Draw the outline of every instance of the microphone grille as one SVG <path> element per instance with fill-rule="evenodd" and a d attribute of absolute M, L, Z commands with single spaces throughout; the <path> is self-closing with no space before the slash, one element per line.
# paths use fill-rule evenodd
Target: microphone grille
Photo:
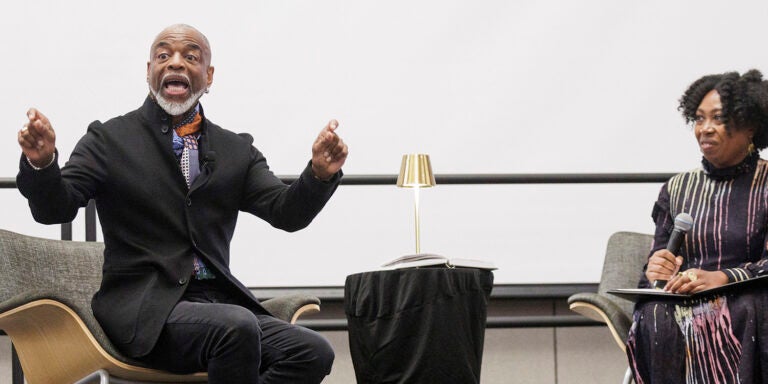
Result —
<path fill-rule="evenodd" d="M 674 227 L 685 232 L 689 231 L 693 225 L 693 219 L 691 215 L 683 212 L 677 215 L 674 220 Z"/>

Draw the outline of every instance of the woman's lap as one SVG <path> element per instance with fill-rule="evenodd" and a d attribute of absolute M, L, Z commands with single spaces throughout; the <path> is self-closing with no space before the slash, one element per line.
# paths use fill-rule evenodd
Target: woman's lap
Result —
<path fill-rule="evenodd" d="M 751 289 L 737 294 L 732 293 L 692 300 L 660 300 L 638 303 L 634 313 L 634 320 L 627 342 L 629 363 L 634 372 L 637 383 L 653 383 L 657 382 L 672 383 L 699 382 L 748 383 L 763 382 L 761 364 L 765 359 L 757 348 L 768 349 L 768 340 L 765 316 L 767 295 L 759 289 Z"/>

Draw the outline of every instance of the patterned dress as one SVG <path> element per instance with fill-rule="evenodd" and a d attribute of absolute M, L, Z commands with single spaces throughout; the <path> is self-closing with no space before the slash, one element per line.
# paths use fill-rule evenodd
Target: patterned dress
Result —
<path fill-rule="evenodd" d="M 636 383 L 768 383 L 768 293 L 763 286 L 755 284 L 693 299 L 679 300 L 648 300 L 637 303 L 627 343 L 627 354 Z M 731 282 L 739 281 L 766 274 L 768 222 L 768 163 L 755 153 L 736 166 L 719 170 L 703 159 L 703 168 L 673 176 L 662 188 L 652 214 L 656 227 L 653 251 L 665 248 L 674 226 L 674 217 L 682 211 L 694 217 L 693 227 L 688 233 L 679 253 L 684 259 L 681 271 L 691 268 L 724 271 Z M 650 287 L 644 275 L 639 287 Z"/>

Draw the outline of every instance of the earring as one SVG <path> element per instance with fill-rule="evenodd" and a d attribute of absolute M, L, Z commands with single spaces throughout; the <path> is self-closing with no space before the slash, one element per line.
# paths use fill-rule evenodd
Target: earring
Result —
<path fill-rule="evenodd" d="M 750 142 L 747 149 L 748 154 L 752 154 L 754 153 L 756 149 L 753 143 L 751 142 Z"/>

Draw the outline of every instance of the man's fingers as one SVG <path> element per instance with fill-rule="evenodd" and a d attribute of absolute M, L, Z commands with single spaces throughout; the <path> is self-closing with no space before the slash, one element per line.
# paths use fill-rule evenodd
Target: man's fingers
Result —
<path fill-rule="evenodd" d="M 39 135 L 36 133 L 34 128 L 30 129 L 28 124 L 25 124 L 21 131 L 19 133 L 19 140 L 20 144 L 25 144 L 30 147 L 36 147 L 39 140 Z"/>
<path fill-rule="evenodd" d="M 335 157 L 339 155 L 343 152 L 346 147 L 345 143 L 341 139 L 337 137 L 338 140 L 336 141 L 335 145 L 331 146 L 329 150 L 331 156 Z"/>
<path fill-rule="evenodd" d="M 334 133 L 338 126 L 338 122 L 333 118 L 323 129 L 320 134 L 318 138 L 320 142 L 324 142 L 333 141 L 339 137 Z"/>
<path fill-rule="evenodd" d="M 326 128 L 319 134 L 313 146 L 313 150 L 323 153 L 324 158 L 327 152 L 328 154 L 331 148 L 331 144 L 330 144 L 334 134 Z"/>
<path fill-rule="evenodd" d="M 50 121 L 48 119 L 45 115 L 35 108 L 30 108 L 27 113 L 27 115 L 30 121 L 38 120 L 42 122 L 42 123 L 46 125 L 50 125 Z"/>
<path fill-rule="evenodd" d="M 50 123 L 47 123 L 43 133 L 44 138 L 47 140 L 52 142 L 55 141 L 55 133 L 51 126 L 50 127 Z"/>
<path fill-rule="evenodd" d="M 26 114 L 29 121 L 25 123 L 22 129 L 19 133 L 19 142 L 24 148 L 40 150 L 45 147 L 46 143 L 55 143 L 55 133 L 53 130 L 47 117 L 36 109 L 34 108 L 29 108 Z"/>
<path fill-rule="evenodd" d="M 50 125 L 50 124 L 39 118 L 28 123 L 26 132 L 34 139 L 39 147 L 44 146 L 46 141 L 54 142 L 55 138 L 55 134 Z M 41 116 L 38 112 L 38 117 Z"/>
<path fill-rule="evenodd" d="M 320 142 L 321 145 L 329 148 L 333 146 L 338 142 L 339 138 L 334 132 L 328 129 L 326 129 L 321 133 Z"/>
<path fill-rule="evenodd" d="M 346 157 L 346 145 L 335 132 L 339 124 L 335 119 L 331 119 L 318 135 L 312 147 L 313 155 L 318 161 L 322 160 L 326 163 L 330 164 Z"/>
<path fill-rule="evenodd" d="M 36 143 L 36 139 L 32 136 L 23 132 L 21 132 L 19 136 L 19 140 L 20 144 L 29 146 L 30 147 L 34 147 Z"/>
<path fill-rule="evenodd" d="M 44 138 L 46 135 L 46 128 L 40 124 L 39 120 L 36 120 L 34 123 L 29 125 L 25 135 L 34 143 L 35 147 L 40 148 L 44 147 Z"/>
<path fill-rule="evenodd" d="M 49 119 L 45 115 L 40 112 L 36 110 L 36 114 L 39 121 L 40 120 L 45 126 L 50 127 L 50 123 Z"/>
<path fill-rule="evenodd" d="M 348 148 L 346 144 L 340 139 L 336 146 L 331 149 L 327 158 L 329 162 L 332 161 L 341 160 L 346 158 L 348 153 Z"/>
<path fill-rule="evenodd" d="M 318 140 L 316 144 L 316 149 L 322 153 L 322 156 L 328 161 L 330 161 L 341 151 L 340 142 L 343 147 L 343 143 L 339 137 L 333 132 L 327 128 L 319 135 Z"/>
<path fill-rule="evenodd" d="M 346 157 L 347 153 L 346 145 L 342 145 L 337 147 L 333 152 L 332 150 L 331 156 L 335 159 Z"/>
<path fill-rule="evenodd" d="M 18 141 L 19 143 L 23 148 L 32 149 L 36 147 L 35 140 L 28 135 L 26 135 L 22 132 L 20 132 L 18 136 Z"/>
<path fill-rule="evenodd" d="M 29 123 L 25 125 L 27 129 L 27 131 L 34 139 L 38 148 L 42 148 L 45 138 L 50 138 L 51 135 L 50 124 L 45 116 L 34 108 L 29 108 L 27 115 L 29 119 Z"/>

